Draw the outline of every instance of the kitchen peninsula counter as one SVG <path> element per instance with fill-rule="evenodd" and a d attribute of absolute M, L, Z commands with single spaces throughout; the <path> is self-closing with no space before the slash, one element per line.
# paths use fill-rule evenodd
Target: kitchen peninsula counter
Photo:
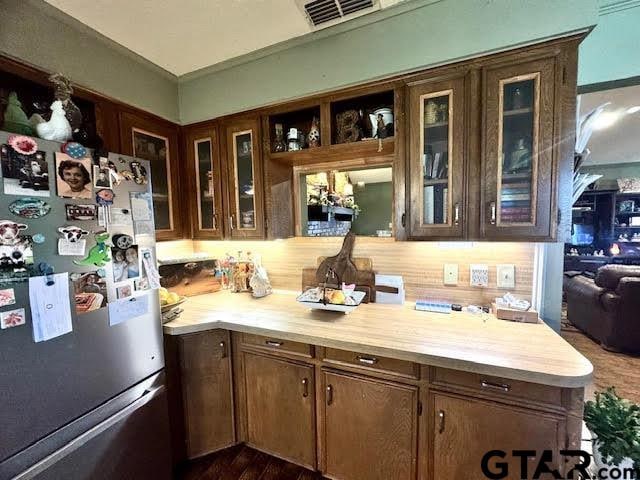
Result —
<path fill-rule="evenodd" d="M 349 314 L 312 310 L 296 302 L 296 295 L 292 292 L 278 292 L 262 299 L 255 299 L 248 294 L 224 291 L 191 297 L 182 305 L 184 310 L 179 319 L 164 324 L 164 334 L 179 335 L 218 329 L 254 334 L 337 349 L 350 350 L 428 365 L 565 388 L 580 388 L 590 383 L 593 368 L 590 362 L 544 323 L 532 324 L 503 321 L 489 314 L 477 315 L 466 312 L 454 312 L 447 314 L 415 311 L 413 303 L 408 302 L 403 305 L 363 304 Z"/>

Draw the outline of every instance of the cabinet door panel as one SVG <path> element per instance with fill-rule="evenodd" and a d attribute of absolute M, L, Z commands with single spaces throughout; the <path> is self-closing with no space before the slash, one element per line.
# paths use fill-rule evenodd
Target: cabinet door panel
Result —
<path fill-rule="evenodd" d="M 316 463 L 314 380 L 314 368 L 310 366 L 294 362 L 245 352 L 243 356 L 245 373 L 246 391 L 248 443 L 259 449 L 301 465 L 315 469 Z"/>
<path fill-rule="evenodd" d="M 431 400 L 434 426 L 433 430 L 434 438 L 432 455 L 433 479 L 463 478 L 467 480 L 484 480 L 488 478 L 482 473 L 481 464 L 483 456 L 491 450 L 502 450 L 507 454 L 506 458 L 497 460 L 508 464 L 509 474 L 506 478 L 513 480 L 520 479 L 520 459 L 511 454 L 513 450 L 534 450 L 539 453 L 537 458 L 531 458 L 528 463 L 529 479 L 533 476 L 541 450 L 553 450 L 554 463 L 548 465 L 552 468 L 558 468 L 558 450 L 563 429 L 563 423 L 554 417 L 543 414 L 476 400 L 439 394 L 431 394 Z M 497 471 L 494 460 L 489 464 L 492 471 Z"/>
<path fill-rule="evenodd" d="M 237 239 L 256 238 L 261 239 L 265 237 L 264 218 L 262 168 L 260 152 L 259 121 L 252 119 L 232 122 L 226 126 L 226 160 L 229 198 L 228 205 L 228 225 L 230 236 Z"/>
<path fill-rule="evenodd" d="M 233 412 L 231 370 L 229 351 L 229 335 L 227 331 L 220 330 L 180 336 L 180 351 L 187 446 L 187 456 L 193 458 L 227 447 L 235 442 L 235 434 Z"/>
<path fill-rule="evenodd" d="M 417 440 L 417 388 L 369 378 L 333 372 L 324 372 L 325 399 L 324 438 L 324 473 L 332 478 L 348 480 L 407 480 L 415 478 L 415 471 Z"/>
<path fill-rule="evenodd" d="M 193 238 L 216 239 L 222 238 L 223 234 L 222 181 L 221 176 L 222 172 L 218 140 L 218 132 L 215 126 L 186 131 L 185 135 L 187 156 L 189 163 L 189 169 L 190 191 L 195 193 L 190 195 Z"/>
<path fill-rule="evenodd" d="M 551 238 L 555 233 L 551 231 L 551 215 L 555 212 L 556 198 L 554 158 L 554 96 L 555 60 L 551 58 L 529 62 L 517 65 L 486 70 L 484 76 L 485 83 L 484 112 L 485 127 L 484 132 L 482 235 L 489 238 Z"/>
<path fill-rule="evenodd" d="M 179 202 L 181 190 L 179 170 L 178 133 L 178 126 L 167 123 L 157 122 L 124 111 L 120 116 L 120 130 L 121 150 L 124 154 L 138 157 L 151 162 L 151 177 L 156 235 L 157 240 L 168 240 L 182 238 L 184 225 Z M 119 165 L 119 169 L 130 169 L 129 165 L 123 166 Z"/>
<path fill-rule="evenodd" d="M 410 233 L 412 237 L 457 238 L 463 237 L 465 212 L 464 201 L 466 136 L 465 131 L 465 77 L 458 77 L 450 80 L 423 84 L 410 87 L 410 163 L 409 176 L 411 199 L 411 220 Z"/>

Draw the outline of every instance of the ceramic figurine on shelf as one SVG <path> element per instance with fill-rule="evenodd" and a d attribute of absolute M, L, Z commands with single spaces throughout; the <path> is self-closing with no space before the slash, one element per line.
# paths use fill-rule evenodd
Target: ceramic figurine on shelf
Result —
<path fill-rule="evenodd" d="M 39 137 L 47 140 L 51 140 L 61 142 L 65 142 L 73 137 L 71 127 L 66 117 L 61 101 L 57 100 L 52 103 L 51 108 L 52 112 L 50 120 L 46 122 L 38 123 L 36 129 Z"/>
<path fill-rule="evenodd" d="M 309 148 L 315 148 L 320 146 L 320 132 L 318 119 L 314 115 L 312 122 L 310 130 L 308 134 L 308 142 Z"/>
<path fill-rule="evenodd" d="M 25 113 L 22 109 L 21 101 L 20 103 L 16 92 L 10 92 L 6 109 L 4 113 L 4 121 L 2 127 L 3 130 L 14 133 L 33 136 L 35 135 L 34 131 Z"/>
<path fill-rule="evenodd" d="M 54 87 L 54 99 L 61 101 L 67 119 L 72 129 L 72 132 L 75 133 L 79 131 L 82 125 L 83 119 L 81 111 L 74 103 L 71 98 L 71 94 L 73 93 L 71 82 L 67 77 L 60 73 L 56 73 L 49 76 L 49 81 L 51 81 Z"/>
<path fill-rule="evenodd" d="M 273 145 L 273 152 L 282 152 L 286 151 L 286 145 L 284 141 L 283 126 L 281 123 L 275 123 L 275 139 Z"/>

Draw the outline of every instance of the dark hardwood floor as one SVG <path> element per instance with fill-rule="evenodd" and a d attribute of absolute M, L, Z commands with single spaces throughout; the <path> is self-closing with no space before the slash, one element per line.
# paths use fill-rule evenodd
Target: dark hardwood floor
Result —
<path fill-rule="evenodd" d="M 243 445 L 238 445 L 184 464 L 177 472 L 176 480 L 326 480 L 320 474 L 276 458 Z"/>

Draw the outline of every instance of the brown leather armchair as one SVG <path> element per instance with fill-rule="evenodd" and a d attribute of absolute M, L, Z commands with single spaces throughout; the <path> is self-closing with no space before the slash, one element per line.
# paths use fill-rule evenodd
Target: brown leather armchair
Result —
<path fill-rule="evenodd" d="M 616 265 L 607 265 L 598 269 L 594 279 L 578 274 L 572 275 L 567 271 L 564 280 L 564 290 L 566 295 L 568 320 L 587 335 L 600 342 L 603 347 L 609 350 L 633 353 L 640 353 L 640 266 Z"/>

